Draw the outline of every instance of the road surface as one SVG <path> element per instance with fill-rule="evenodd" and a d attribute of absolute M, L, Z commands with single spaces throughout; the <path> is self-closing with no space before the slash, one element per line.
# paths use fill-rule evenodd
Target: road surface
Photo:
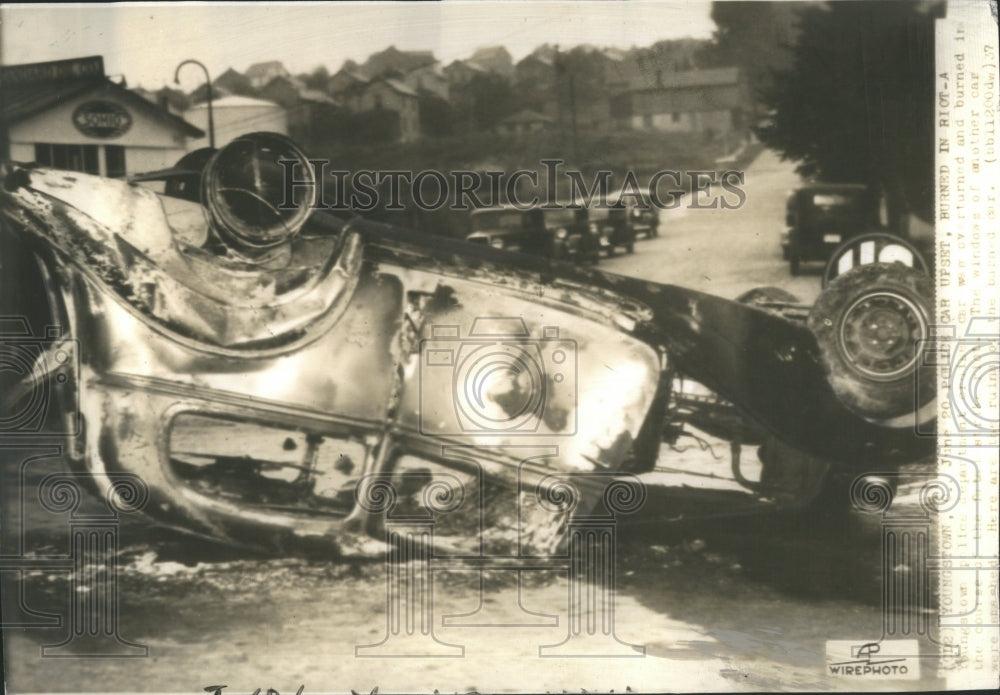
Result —
<path fill-rule="evenodd" d="M 686 200 L 677 209 L 661 211 L 659 237 L 637 242 L 635 254 L 623 255 L 601 261 L 601 268 L 613 272 L 686 287 L 732 299 L 755 287 L 771 285 L 786 289 L 806 303 L 811 303 L 819 293 L 822 264 L 804 264 L 802 276 L 792 277 L 780 253 L 780 235 L 785 229 L 785 199 L 799 183 L 794 167 L 769 150 L 764 150 L 745 172 L 745 203 L 737 209 L 715 209 L 693 208 L 691 200 Z M 719 188 L 697 202 L 701 204 L 724 195 L 729 202 L 737 202 L 736 196 Z"/>

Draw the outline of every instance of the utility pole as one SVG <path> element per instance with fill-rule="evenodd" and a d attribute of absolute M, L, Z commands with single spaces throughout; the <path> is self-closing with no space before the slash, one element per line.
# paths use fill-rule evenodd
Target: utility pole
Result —
<path fill-rule="evenodd" d="M 577 157 L 577 139 L 578 135 L 577 130 L 577 120 L 575 94 L 575 74 L 571 71 L 569 74 L 569 93 L 572 136 L 572 152 L 573 160 L 579 165 Z"/>
<path fill-rule="evenodd" d="M 577 157 L 578 136 L 575 91 L 575 72 L 566 64 L 562 60 L 558 44 L 556 44 L 553 64 L 556 81 L 556 90 L 557 122 L 562 133 L 563 125 L 563 113 L 561 84 L 564 78 L 568 79 L 568 92 L 571 132 L 571 154 L 575 163 Z"/>
<path fill-rule="evenodd" d="M 562 75 L 564 68 L 561 63 L 558 43 L 554 48 L 553 64 L 554 76 L 554 92 L 556 99 L 556 119 L 561 135 L 563 126 L 561 89 Z"/>

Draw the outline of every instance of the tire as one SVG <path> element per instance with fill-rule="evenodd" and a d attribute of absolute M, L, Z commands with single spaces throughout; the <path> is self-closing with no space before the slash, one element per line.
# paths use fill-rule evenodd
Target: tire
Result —
<path fill-rule="evenodd" d="M 788 255 L 790 274 L 797 277 L 800 273 L 800 259 L 797 253 L 789 248 Z"/>
<path fill-rule="evenodd" d="M 913 244 L 899 236 L 882 232 L 875 232 L 854 237 L 841 244 L 831 255 L 825 266 L 822 279 L 822 287 L 826 287 L 840 275 L 842 264 L 848 270 L 864 263 L 863 259 L 872 258 L 871 262 L 897 262 L 929 274 L 929 265 L 921 253 Z"/>
<path fill-rule="evenodd" d="M 807 324 L 816 337 L 830 384 L 839 399 L 852 410 L 867 420 L 889 427 L 912 427 L 933 416 L 935 389 L 935 379 L 924 359 L 933 319 L 933 280 L 926 274 L 899 264 L 874 263 L 856 267 L 838 278 L 821 294 L 810 313 Z"/>
<path fill-rule="evenodd" d="M 634 240 L 630 240 L 626 246 L 626 249 L 627 253 L 632 254 L 634 253 Z"/>

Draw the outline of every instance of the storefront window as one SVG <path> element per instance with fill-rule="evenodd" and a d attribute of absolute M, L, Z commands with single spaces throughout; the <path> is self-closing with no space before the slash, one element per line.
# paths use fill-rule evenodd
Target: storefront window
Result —
<path fill-rule="evenodd" d="M 125 151 L 124 146 L 114 145 L 106 145 L 105 149 L 107 176 L 117 178 L 126 176 Z"/>
<path fill-rule="evenodd" d="M 66 170 L 77 171 L 96 175 L 100 173 L 98 159 L 98 147 L 94 145 L 69 145 L 42 143 L 36 143 L 35 148 L 35 159 L 38 164 Z"/>

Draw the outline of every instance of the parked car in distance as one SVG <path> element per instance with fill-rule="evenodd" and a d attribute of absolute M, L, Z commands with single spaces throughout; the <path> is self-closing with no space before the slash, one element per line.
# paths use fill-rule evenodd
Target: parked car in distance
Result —
<path fill-rule="evenodd" d="M 543 209 L 538 208 L 522 209 L 512 206 L 504 206 L 473 210 L 470 216 L 472 232 L 465 239 L 469 242 L 489 245 L 494 248 L 531 254 L 546 257 L 553 257 L 555 229 L 548 226 Z"/>
<path fill-rule="evenodd" d="M 625 199 L 613 204 L 594 206 L 588 209 L 592 232 L 596 235 L 600 248 L 605 251 L 608 257 L 613 256 L 617 247 L 622 247 L 629 253 L 633 253 L 636 234 L 632 214 L 634 202 L 629 203 L 633 199 Z"/>
<path fill-rule="evenodd" d="M 554 258 L 573 261 L 598 263 L 600 247 L 596 226 L 590 221 L 588 209 L 578 206 L 544 209 L 547 224 L 555 229 Z"/>
<path fill-rule="evenodd" d="M 819 183 L 802 186 L 789 196 L 786 207 L 786 224 L 788 229 L 782 241 L 783 256 L 789 263 L 791 275 L 798 275 L 802 261 L 827 261 L 835 249 L 850 238 L 872 231 L 877 227 L 877 200 L 870 188 L 862 184 L 839 184 Z"/>
<path fill-rule="evenodd" d="M 658 236 L 659 218 L 659 208 L 655 205 L 648 191 L 639 191 L 620 189 L 608 195 L 608 202 L 613 203 L 620 202 L 626 205 L 628 209 L 628 214 L 632 227 L 636 236 L 643 235 L 646 239 Z"/>
<path fill-rule="evenodd" d="M 465 238 L 467 242 L 488 245 L 495 248 L 562 260 L 596 262 L 601 246 L 598 240 L 597 227 L 589 221 L 588 210 L 582 207 L 569 205 L 551 208 L 535 207 L 524 209 L 512 206 L 493 207 L 476 210 L 471 213 L 472 232 Z"/>

